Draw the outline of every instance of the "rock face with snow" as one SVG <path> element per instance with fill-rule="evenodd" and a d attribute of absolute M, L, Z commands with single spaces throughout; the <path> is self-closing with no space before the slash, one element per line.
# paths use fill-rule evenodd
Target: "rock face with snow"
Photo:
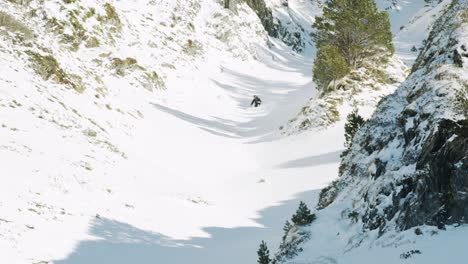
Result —
<path fill-rule="evenodd" d="M 395 93 L 382 100 L 373 116 L 355 136 L 351 150 L 343 159 L 340 170 L 342 175 L 340 180 L 324 191 L 319 206 L 325 207 L 336 199 L 335 204 L 347 198 L 352 200 L 353 211 L 359 214 L 365 230 L 379 230 L 380 235 L 389 230 L 404 230 L 421 225 L 434 225 L 440 228 L 447 224 L 462 223 L 468 222 L 468 103 L 467 99 L 468 85 L 468 61 L 466 47 L 468 40 L 468 0 L 453 1 L 453 2 L 436 22 L 425 45 L 414 66 L 410 76 Z M 461 54 L 461 63 L 457 63 L 456 53 Z"/>
<path fill-rule="evenodd" d="M 370 61 L 363 67 L 353 71 L 335 84 L 336 88 L 330 91 L 318 93 L 312 97 L 308 104 L 304 106 L 300 112 L 286 124 L 283 130 L 283 134 L 292 134 L 313 129 L 323 129 L 333 125 L 344 119 L 351 108 L 359 108 L 365 114 L 369 115 L 383 97 L 391 93 L 403 82 L 408 71 L 408 67 L 403 64 L 397 57 L 391 57 L 388 63 L 381 64 Z"/>
<path fill-rule="evenodd" d="M 272 14 L 272 10 L 266 6 L 265 1 L 263 0 L 246 0 L 247 5 L 253 9 L 258 16 L 261 21 L 263 26 L 270 36 L 275 37 L 279 36 L 278 35 L 278 25 L 276 24 Z"/>
<path fill-rule="evenodd" d="M 289 46 L 296 52 L 304 52 L 306 48 L 312 45 L 310 34 L 310 29 L 309 29 L 311 21 L 300 21 L 305 18 L 298 17 L 297 11 L 292 7 L 290 7 L 287 0 L 245 0 L 245 2 L 256 13 L 269 36 L 280 39 Z M 318 1 L 307 1 L 302 5 L 314 6 L 318 6 Z"/>

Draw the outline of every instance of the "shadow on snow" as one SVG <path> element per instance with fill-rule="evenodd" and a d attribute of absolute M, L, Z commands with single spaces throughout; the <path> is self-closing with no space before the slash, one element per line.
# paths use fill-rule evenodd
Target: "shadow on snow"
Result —
<path fill-rule="evenodd" d="M 202 229 L 210 234 L 210 238 L 193 238 L 189 240 L 174 240 L 161 234 L 150 231 L 140 229 L 129 224 L 109 219 L 95 219 L 89 230 L 89 234 L 100 239 L 98 240 L 83 241 L 79 244 L 73 253 L 63 260 L 54 261 L 55 264 L 186 264 L 208 264 L 212 263 L 235 264 L 256 263 L 256 251 L 261 240 L 266 240 L 272 252 L 278 247 L 282 232 L 282 227 L 287 217 L 294 213 L 300 200 L 308 201 L 311 205 L 316 202 L 319 190 L 315 190 L 299 194 L 294 199 L 283 202 L 279 205 L 260 210 L 260 218 L 255 220 L 263 227 L 248 227 L 226 228 L 209 227 Z"/>
<path fill-rule="evenodd" d="M 343 150 L 338 150 L 340 151 L 336 151 L 322 154 L 314 156 L 303 158 L 286 162 L 277 166 L 279 168 L 287 169 L 290 168 L 313 167 L 327 164 L 338 163 L 341 161 L 340 155 L 342 154 Z"/>

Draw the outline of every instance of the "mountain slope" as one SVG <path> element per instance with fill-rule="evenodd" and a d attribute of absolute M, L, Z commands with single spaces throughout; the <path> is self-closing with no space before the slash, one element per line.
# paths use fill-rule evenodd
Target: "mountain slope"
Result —
<path fill-rule="evenodd" d="M 463 47 L 467 40 L 467 22 L 462 19 L 468 7 L 467 1 L 454 1 L 443 16 L 434 25 L 425 47 L 416 61 L 411 75 L 398 91 L 381 102 L 373 117 L 360 132 L 353 143 L 353 149 L 344 159 L 342 164 L 343 180 L 366 178 L 373 182 L 366 185 L 364 203 L 368 204 L 366 212 L 361 212 L 365 228 L 373 230 L 377 228 L 382 232 L 389 228 L 389 222 L 393 222 L 400 231 L 422 224 L 440 225 L 464 222 L 466 216 L 465 179 L 468 175 L 466 170 L 467 140 L 467 85 L 466 62 L 457 63 L 455 54 L 467 54 Z"/>
<path fill-rule="evenodd" d="M 301 232 L 311 238 L 297 247 L 303 251 L 298 256 L 284 263 L 357 263 L 364 260 L 385 263 L 437 263 L 449 261 L 460 264 L 466 260 L 466 252 L 459 246 L 466 243 L 467 195 L 467 151 L 468 137 L 467 133 L 468 53 L 466 49 L 468 26 L 466 16 L 468 9 L 468 0 L 453 1 L 434 24 L 425 46 L 418 57 L 408 78 L 395 92 L 382 100 L 372 116 L 354 138 L 351 150 L 344 156 L 340 167 L 341 177 L 321 192 L 317 215 L 318 220 Z M 443 247 L 444 251 L 434 250 Z"/>
<path fill-rule="evenodd" d="M 295 138 L 280 138 L 276 129 L 304 105 L 311 92 L 310 56 L 298 54 L 279 40 L 269 39 L 254 11 L 241 2 L 234 10 L 227 10 L 217 1 L 132 1 L 87 1 L 37 1 L 0 1 L 1 18 L 0 38 L 0 91 L 0 149 L 2 184 L 0 188 L 0 263 L 92 263 L 97 259 L 109 263 L 185 263 L 219 263 L 219 254 L 229 256 L 225 263 L 256 262 L 252 250 L 267 234 L 274 241 L 282 222 L 278 216 L 294 208 L 298 199 L 317 196 L 317 191 L 334 178 L 342 142 L 342 132 L 336 129 L 332 145 L 325 140 L 330 134 L 310 134 Z M 249 108 L 254 93 L 264 99 L 261 108 Z M 305 141 L 321 146 L 317 149 L 308 148 Z M 303 165 L 302 159 L 315 161 L 313 165 Z M 317 178 L 308 176 L 318 170 Z"/>

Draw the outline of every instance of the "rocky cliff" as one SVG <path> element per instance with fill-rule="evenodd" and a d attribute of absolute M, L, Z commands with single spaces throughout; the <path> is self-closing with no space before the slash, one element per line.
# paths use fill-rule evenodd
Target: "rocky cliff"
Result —
<path fill-rule="evenodd" d="M 342 174 L 340 180 L 322 192 L 319 207 L 325 207 L 334 201 L 352 201 L 352 211 L 358 214 L 365 230 L 379 230 L 380 235 L 389 229 L 404 230 L 421 225 L 433 225 L 443 229 L 446 224 L 468 223 L 468 101 L 467 97 L 468 87 L 468 0 L 458 0 L 453 2 L 436 22 L 413 68 L 410 76 L 395 93 L 382 100 L 373 116 L 355 136 L 351 150 L 343 159 L 340 170 Z"/>

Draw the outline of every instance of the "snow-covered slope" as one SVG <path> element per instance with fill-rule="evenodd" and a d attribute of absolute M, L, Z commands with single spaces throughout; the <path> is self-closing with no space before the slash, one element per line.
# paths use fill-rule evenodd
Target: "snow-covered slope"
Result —
<path fill-rule="evenodd" d="M 343 123 L 339 122 L 323 131 L 309 131 L 284 138 L 277 129 L 301 110 L 315 92 L 311 74 L 314 49 L 309 37 L 313 17 L 320 12 L 320 1 L 302 0 L 266 0 L 265 4 L 282 26 L 277 39 L 269 37 L 254 9 L 242 1 L 232 1 L 229 9 L 224 8 L 221 0 L 46 0 L 0 0 L 0 175 L 0 263 L 18 264 L 31 263 L 127 264 L 166 263 L 176 264 L 197 263 L 256 263 L 255 249 L 263 238 L 271 249 L 278 247 L 284 218 L 295 210 L 299 201 L 316 201 L 322 188 L 336 178 L 343 145 Z M 434 10 L 420 1 L 401 1 L 402 11 L 408 8 Z M 263 99 L 261 108 L 251 108 L 248 104 L 255 93 Z M 334 240 L 323 244 L 323 254 L 342 246 Z M 405 70 L 401 62 L 393 59 L 392 67 L 399 77 Z M 333 220 L 334 214 L 319 218 L 323 224 Z M 449 237 L 462 241 L 464 232 Z M 291 48 L 297 44 L 304 52 L 298 53 Z M 375 101 L 387 90 L 375 92 Z M 414 11 L 401 15 L 410 20 Z"/>
<path fill-rule="evenodd" d="M 310 199 L 335 176 L 343 139 L 341 130 L 283 139 L 277 135 L 277 128 L 300 109 L 311 93 L 311 58 L 294 52 L 280 41 L 269 39 L 254 11 L 243 3 L 230 10 L 224 9 L 218 1 L 175 0 L 121 1 L 0 1 L 0 161 L 0 263 L 219 263 L 220 253 L 225 258 L 224 263 L 253 263 L 256 257 L 254 250 L 260 240 L 265 238 L 274 245 L 282 223 L 281 217 L 294 208 L 298 199 Z M 264 102 L 260 109 L 249 108 L 253 94 L 258 94 Z M 299 1 L 290 1 L 292 8 L 305 4 Z M 318 147 L 314 150 L 302 142 L 310 142 Z M 325 139 L 332 136 L 331 144 Z"/>
<path fill-rule="evenodd" d="M 306 235 L 310 240 L 296 247 L 303 251 L 285 263 L 361 263 L 366 262 L 393 263 L 466 263 L 467 254 L 462 246 L 468 242 L 466 222 L 467 214 L 468 143 L 467 126 L 468 104 L 468 53 L 466 45 L 468 41 L 468 0 L 459 0 L 451 2 L 434 24 L 425 46 L 416 61 L 409 77 L 395 92 L 380 102 L 373 116 L 355 136 L 352 148 L 344 157 L 340 167 L 341 177 L 321 192 L 318 206 L 317 219 L 310 227 L 294 232 L 298 235 Z"/>

